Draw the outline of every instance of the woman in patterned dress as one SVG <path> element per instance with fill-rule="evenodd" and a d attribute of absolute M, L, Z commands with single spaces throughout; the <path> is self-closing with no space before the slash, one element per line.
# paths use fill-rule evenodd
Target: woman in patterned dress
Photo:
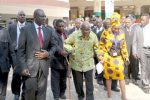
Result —
<path fill-rule="evenodd" d="M 120 23 L 118 15 L 113 15 L 111 18 L 111 25 L 113 25 L 109 29 L 104 31 L 102 34 L 99 44 L 98 49 L 98 56 L 101 62 L 103 62 L 104 70 L 104 76 L 106 80 L 107 92 L 108 98 L 111 99 L 111 79 L 115 80 L 119 80 L 119 82 L 121 90 L 121 94 L 122 100 L 126 100 L 125 86 L 124 77 L 124 62 L 129 62 L 127 49 L 126 46 L 125 35 L 120 29 Z"/>

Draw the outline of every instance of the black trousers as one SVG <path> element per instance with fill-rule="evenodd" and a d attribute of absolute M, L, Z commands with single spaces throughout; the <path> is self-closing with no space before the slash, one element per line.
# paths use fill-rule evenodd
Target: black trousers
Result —
<path fill-rule="evenodd" d="M 72 71 L 75 87 L 76 91 L 78 95 L 78 99 L 80 100 L 84 100 L 83 99 L 85 95 L 84 96 L 83 85 L 83 77 L 85 77 L 86 91 L 86 100 L 94 100 L 93 89 L 94 91 L 93 80 L 93 70 L 85 71 L 87 72 L 82 72 L 76 71 L 72 69 Z"/>
<path fill-rule="evenodd" d="M 111 87 L 112 88 L 114 89 L 117 88 L 117 82 L 119 81 L 115 80 L 112 80 Z M 106 87 L 106 80 L 107 79 L 103 78 L 103 82 L 105 87 Z"/>
<path fill-rule="evenodd" d="M 67 76 L 67 69 L 57 69 L 51 68 L 51 86 L 54 98 L 59 98 L 60 96 L 65 94 L 66 89 L 67 85 L 66 86 Z"/>
<path fill-rule="evenodd" d="M 22 84 L 21 76 L 17 73 L 14 72 L 13 75 L 11 86 L 12 93 L 16 95 L 20 95 L 21 89 L 21 82 Z"/>
<path fill-rule="evenodd" d="M 125 79 L 132 79 L 130 78 L 134 79 L 137 79 L 138 74 L 139 70 L 139 60 L 134 58 L 131 54 L 129 57 L 130 62 L 129 66 L 125 66 L 124 70 L 125 72 Z"/>
<path fill-rule="evenodd" d="M 6 96 L 7 86 L 8 76 L 8 72 L 2 73 L 0 69 L 0 100 L 5 100 Z"/>
<path fill-rule="evenodd" d="M 15 71 L 17 70 L 13 70 L 13 74 L 11 86 L 11 90 L 14 95 L 20 95 L 21 90 L 21 86 L 22 84 L 21 85 L 22 81 L 20 74 Z M 16 56 L 17 54 L 17 50 L 15 50 Z"/>

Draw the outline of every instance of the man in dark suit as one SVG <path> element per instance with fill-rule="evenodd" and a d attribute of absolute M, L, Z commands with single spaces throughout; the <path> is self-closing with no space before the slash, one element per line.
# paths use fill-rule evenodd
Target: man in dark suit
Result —
<path fill-rule="evenodd" d="M 92 33 L 93 31 L 96 35 L 98 39 L 99 41 L 100 39 L 101 35 L 104 30 L 102 23 L 103 25 L 102 20 L 103 19 L 97 18 L 96 21 L 96 26 L 95 27 L 91 27 Z M 101 85 L 103 85 L 103 73 L 99 74 L 98 75 L 96 70 L 95 75 L 96 80 L 97 78 L 97 83 Z M 97 57 L 96 52 L 94 55 L 94 58 L 95 66 L 99 61 Z"/>
<path fill-rule="evenodd" d="M 75 21 L 75 26 L 69 30 L 69 34 L 71 34 L 75 31 L 80 29 L 81 23 L 80 17 L 79 19 L 78 17 Z"/>
<path fill-rule="evenodd" d="M 46 99 L 47 79 L 49 70 L 49 58 L 51 58 L 55 52 L 57 48 L 56 41 L 55 43 L 54 37 L 51 30 L 44 25 L 46 16 L 45 15 L 44 11 L 41 9 L 36 9 L 34 12 L 34 22 L 31 24 L 26 26 L 21 29 L 21 33 L 19 39 L 18 49 L 17 54 L 19 65 L 17 68 L 17 71 L 19 71 L 24 79 L 23 86 L 24 84 L 24 90 L 23 88 L 25 99 L 26 100 L 46 100 Z"/>
<path fill-rule="evenodd" d="M 92 27 L 92 31 L 97 35 L 98 39 L 99 41 L 101 36 L 101 35 L 104 30 L 102 20 L 103 19 L 97 18 L 96 23 L 96 27 Z"/>
<path fill-rule="evenodd" d="M 18 22 L 17 20 L 17 22 L 8 26 L 9 33 L 14 47 L 15 48 L 15 52 L 17 55 L 18 43 L 19 37 L 21 28 L 25 26 L 27 23 L 24 21 L 26 20 L 25 16 L 25 12 L 23 11 L 19 11 L 17 17 Z M 17 73 L 15 72 L 15 68 L 12 69 L 14 69 L 12 81 L 11 86 L 12 93 L 14 94 L 14 99 L 12 100 L 19 100 L 19 98 L 21 90 L 21 82 L 22 84 L 21 80 L 21 76 Z"/>
<path fill-rule="evenodd" d="M 64 50 L 64 40 L 68 37 L 65 35 L 67 35 L 64 30 L 65 26 L 65 24 L 63 20 L 59 19 L 58 18 L 55 25 L 55 29 L 54 32 L 56 35 L 56 39 L 58 47 L 58 49 L 55 53 L 53 59 L 51 61 L 51 86 L 54 98 L 54 100 L 59 100 L 59 96 L 62 99 L 66 99 L 65 92 L 66 88 L 67 72 L 67 65 L 68 65 L 65 56 L 66 58 L 68 53 Z"/>
<path fill-rule="evenodd" d="M 6 96 L 7 85 L 8 75 L 10 68 L 11 64 L 13 66 L 16 66 L 16 57 L 13 46 L 12 46 L 10 37 L 7 29 L 2 27 L 1 25 L 0 28 L 0 100 L 5 100 Z"/>

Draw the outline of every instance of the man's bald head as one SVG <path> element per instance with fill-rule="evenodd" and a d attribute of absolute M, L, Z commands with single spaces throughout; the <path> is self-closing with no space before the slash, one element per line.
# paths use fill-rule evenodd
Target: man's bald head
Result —
<path fill-rule="evenodd" d="M 43 10 L 41 9 L 36 9 L 34 12 L 34 17 L 35 23 L 39 25 L 39 26 L 44 24 L 45 22 L 46 15 L 45 14 Z"/>
<path fill-rule="evenodd" d="M 89 22 L 83 22 L 81 26 L 81 29 L 83 36 L 88 37 L 90 33 L 91 29 Z"/>
<path fill-rule="evenodd" d="M 91 28 L 90 23 L 85 21 L 85 23 L 84 21 L 81 25 L 81 29 L 90 29 Z"/>
<path fill-rule="evenodd" d="M 24 23 L 26 19 L 26 15 L 24 11 L 23 12 L 22 10 L 18 12 L 17 17 L 17 18 L 20 23 Z"/>

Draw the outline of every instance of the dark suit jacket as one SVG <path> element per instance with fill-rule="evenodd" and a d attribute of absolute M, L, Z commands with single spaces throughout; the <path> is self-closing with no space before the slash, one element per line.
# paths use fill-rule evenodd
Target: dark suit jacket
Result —
<path fill-rule="evenodd" d="M 29 69 L 29 71 L 31 75 L 31 77 L 36 77 L 36 76 L 38 72 L 39 68 L 41 68 L 41 71 L 42 69 L 44 75 L 47 76 L 48 74 L 49 63 L 49 59 L 45 59 L 39 60 L 35 57 L 35 52 L 39 51 L 41 50 L 37 34 L 34 24 L 33 23 L 30 25 L 28 25 L 24 27 L 21 29 L 21 33 L 20 35 L 18 49 L 17 54 L 19 65 L 19 66 L 18 70 L 20 71 L 24 69 Z M 53 55 L 57 48 L 56 42 L 55 42 L 54 38 L 53 34 L 54 35 L 50 29 L 44 26 L 42 27 L 44 40 L 43 41 L 43 48 L 41 49 L 47 50 L 49 53 L 49 57 L 50 59 L 52 55 Z"/>
<path fill-rule="evenodd" d="M 8 32 L 9 30 L 10 37 L 12 41 L 13 46 L 16 47 L 17 43 L 17 22 L 13 24 L 11 24 L 8 28 Z M 26 25 L 30 24 L 26 22 L 25 25 Z"/>
<path fill-rule="evenodd" d="M 97 27 L 94 28 L 93 26 L 92 31 L 93 32 L 97 35 L 98 40 L 100 40 L 101 35 L 104 30 L 104 28 L 101 28 L 103 29 L 98 32 L 97 31 Z"/>
<path fill-rule="evenodd" d="M 8 30 L 3 28 L 4 29 L 0 29 L 0 68 L 2 72 L 9 72 L 10 68 L 10 64 L 13 64 L 11 65 L 16 66 L 16 56 L 14 50 L 14 49 L 11 43 L 12 43 L 9 35 Z M 11 59 L 12 62 L 10 62 Z"/>
<path fill-rule="evenodd" d="M 73 33 L 75 30 L 76 32 L 76 27 L 74 27 L 69 30 L 69 35 Z"/>
<path fill-rule="evenodd" d="M 60 34 L 59 33 L 55 31 L 54 34 L 56 34 L 56 39 L 55 39 L 57 42 L 57 47 L 58 45 L 57 50 L 54 55 L 51 61 L 51 68 L 60 69 L 66 69 L 67 67 L 67 65 L 66 58 L 59 54 L 60 51 L 63 50 L 64 46 L 63 45 L 63 41 Z M 64 33 L 67 38 L 67 33 L 66 32 Z"/>

